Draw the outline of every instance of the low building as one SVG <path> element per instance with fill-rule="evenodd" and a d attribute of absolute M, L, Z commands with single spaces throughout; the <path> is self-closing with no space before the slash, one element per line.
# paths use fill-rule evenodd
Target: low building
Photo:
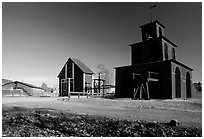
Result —
<path fill-rule="evenodd" d="M 2 85 L 2 96 L 43 96 L 45 91 L 45 90 L 40 87 L 35 86 L 30 84 L 17 81 L 12 81 L 14 82 L 9 82 Z"/>
<path fill-rule="evenodd" d="M 59 96 L 68 96 L 68 92 L 82 92 L 86 91 L 87 88 L 92 88 L 93 86 L 92 80 L 94 72 L 90 70 L 87 66 L 78 59 L 74 58 L 69 58 L 61 70 L 57 77 L 59 78 Z"/>

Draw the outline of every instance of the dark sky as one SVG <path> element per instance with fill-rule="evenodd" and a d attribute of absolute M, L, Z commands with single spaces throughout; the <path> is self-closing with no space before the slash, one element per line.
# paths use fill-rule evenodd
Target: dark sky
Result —
<path fill-rule="evenodd" d="M 143 3 L 136 2 L 122 3 L 69 3 L 2 3 L 2 41 L 2 77 L 8 79 L 17 80 L 40 85 L 44 82 L 51 86 L 58 83 L 57 76 L 65 62 L 70 57 L 74 57 L 79 59 L 84 63 L 92 70 L 97 73 L 98 69 L 96 68 L 98 64 L 105 64 L 114 73 L 114 67 L 126 65 L 130 65 L 130 49 L 129 44 L 141 41 L 141 32 L 139 26 L 150 22 L 149 5 L 154 4 L 158 6 L 153 9 L 153 20 L 157 19 L 166 26 L 165 36 L 176 44 L 177 44 L 176 55 L 177 60 L 193 68 L 193 81 L 202 81 L 202 3 L 170 3 L 166 2 L 162 3 Z"/>

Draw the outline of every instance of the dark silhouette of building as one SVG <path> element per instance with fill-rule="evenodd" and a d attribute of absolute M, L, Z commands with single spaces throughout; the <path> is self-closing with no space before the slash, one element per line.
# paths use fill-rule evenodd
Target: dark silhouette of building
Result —
<path fill-rule="evenodd" d="M 120 98 L 148 99 L 158 99 L 187 98 L 191 98 L 192 86 L 192 71 L 193 69 L 181 63 L 176 60 L 176 47 L 178 46 L 164 36 L 164 32 L 165 26 L 156 20 L 147 24 L 140 26 L 142 34 L 142 42 L 135 43 L 130 45 L 131 49 L 131 66 L 116 67 L 116 90 L 115 97 Z"/>
<path fill-rule="evenodd" d="M 68 96 L 68 92 L 84 92 L 86 88 L 91 87 L 92 87 L 92 76 L 94 73 L 94 72 L 90 70 L 87 66 L 78 59 L 74 58 L 69 58 L 65 64 L 57 77 L 59 78 L 59 96 Z"/>

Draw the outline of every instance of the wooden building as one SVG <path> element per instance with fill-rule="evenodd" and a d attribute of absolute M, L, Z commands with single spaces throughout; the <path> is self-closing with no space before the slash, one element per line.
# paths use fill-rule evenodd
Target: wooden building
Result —
<path fill-rule="evenodd" d="M 68 96 L 68 92 L 82 92 L 86 91 L 87 88 L 92 88 L 93 82 L 92 84 L 92 80 L 94 72 L 90 70 L 87 66 L 78 59 L 74 58 L 69 58 L 61 70 L 57 77 L 59 78 L 59 96 Z"/>
<path fill-rule="evenodd" d="M 2 86 L 2 96 L 45 96 L 44 93 L 45 95 L 45 90 L 43 88 L 35 86 L 31 84 L 21 82 L 17 81 L 12 81 L 10 82 L 4 83 Z"/>
<path fill-rule="evenodd" d="M 147 24 L 140 26 L 142 34 L 142 42 L 136 43 L 130 45 L 131 49 L 131 66 L 116 67 L 116 90 L 115 97 L 120 98 L 125 98 L 123 97 L 138 99 L 158 99 L 187 98 L 191 98 L 192 94 L 192 71 L 193 69 L 182 63 L 176 60 L 176 51 L 177 45 L 165 37 L 164 38 L 164 34 L 165 26 L 156 20 Z"/>

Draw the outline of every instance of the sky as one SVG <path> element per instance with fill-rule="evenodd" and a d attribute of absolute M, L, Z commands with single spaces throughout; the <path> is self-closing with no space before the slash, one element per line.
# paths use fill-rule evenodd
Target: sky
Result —
<path fill-rule="evenodd" d="M 158 6 L 152 10 L 153 16 L 153 20 L 157 20 L 166 26 L 164 36 L 179 46 L 176 49 L 176 59 L 180 62 L 185 64 L 194 69 L 192 78 L 193 82 L 202 81 L 202 2 L 190 3 L 167 2 L 161 3 L 135 2 L 121 3 L 117 2 L 111 3 L 93 3 L 83 2 L 73 3 L 69 2 L 65 3 L 30 3 L 20 2 L 14 3 L 5 1 L 2 5 L 2 78 L 21 81 L 41 86 L 43 82 L 51 86 L 58 84 L 57 76 L 64 65 L 68 58 L 78 58 L 93 71 L 97 74 L 98 70 L 97 65 L 103 64 L 114 74 L 115 72 L 114 67 L 129 65 L 131 64 L 130 44 L 142 41 L 141 32 L 139 26 L 150 22 L 150 13 L 149 8 L 152 3 Z"/>

